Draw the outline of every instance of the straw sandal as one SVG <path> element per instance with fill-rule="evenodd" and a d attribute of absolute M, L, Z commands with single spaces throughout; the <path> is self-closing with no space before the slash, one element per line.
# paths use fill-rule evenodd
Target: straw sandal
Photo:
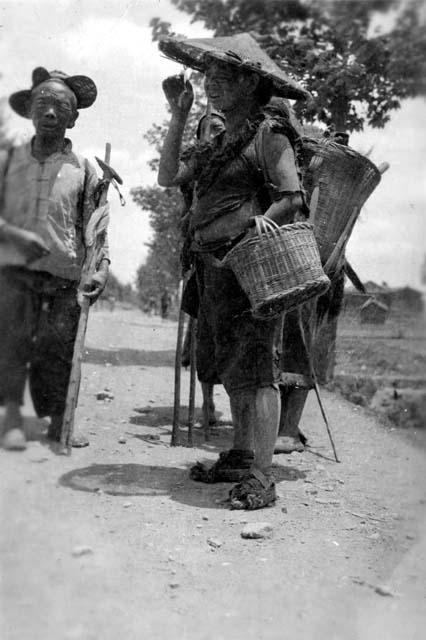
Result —
<path fill-rule="evenodd" d="M 267 506 L 275 502 L 276 498 L 276 494 L 275 483 L 267 478 L 263 473 L 256 469 L 252 469 L 241 482 L 232 488 L 229 494 L 229 498 L 231 509 L 235 509 L 256 510 Z"/>
<path fill-rule="evenodd" d="M 209 468 L 202 463 L 198 462 L 190 469 L 190 478 L 195 481 L 208 483 L 227 482 L 239 482 L 245 477 L 253 462 L 254 456 L 253 452 L 249 450 L 232 449 L 219 454 L 219 459 Z"/>

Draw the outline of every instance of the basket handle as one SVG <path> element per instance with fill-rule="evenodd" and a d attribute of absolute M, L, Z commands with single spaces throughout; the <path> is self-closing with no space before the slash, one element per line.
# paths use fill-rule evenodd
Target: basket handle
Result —
<path fill-rule="evenodd" d="M 279 234 L 280 226 L 276 222 L 269 218 L 264 216 L 256 216 L 254 217 L 256 229 L 258 236 L 269 233 L 273 235 L 277 235 L 277 231 Z"/>

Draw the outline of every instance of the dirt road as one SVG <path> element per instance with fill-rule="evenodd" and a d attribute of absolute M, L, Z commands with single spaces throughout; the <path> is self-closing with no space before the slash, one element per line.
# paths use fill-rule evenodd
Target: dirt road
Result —
<path fill-rule="evenodd" d="M 169 447 L 173 391 L 173 357 L 176 323 L 147 317 L 136 311 L 92 312 L 77 425 L 90 436 L 91 446 L 60 457 L 42 440 L 46 424 L 35 419 L 29 402 L 26 406 L 26 427 L 32 439 L 25 453 L 0 452 L 1 494 L 1 606 L 0 637 L 4 640 L 163 640 L 172 638 L 179 640 L 423 640 L 426 621 L 426 528 L 425 451 L 414 446 L 403 434 L 380 425 L 367 411 L 331 394 L 324 394 L 342 464 L 333 463 L 326 435 L 314 397 L 310 398 L 302 423 L 312 445 L 306 453 L 275 457 L 279 499 L 274 508 L 249 513 L 229 511 L 224 503 L 229 487 L 224 484 L 208 486 L 190 482 L 186 469 L 197 460 L 215 459 L 219 448 L 230 444 L 230 427 L 222 424 L 209 445 L 197 434 L 196 448 Z M 240 533 L 246 521 L 271 523 L 274 535 L 266 540 L 242 540 Z M 229 420 L 229 410 L 224 391 L 217 386 L 215 398 L 222 422 Z M 97 401 L 95 395 L 106 388 L 114 399 Z M 183 372 L 183 386 L 187 394 L 189 375 Z"/>

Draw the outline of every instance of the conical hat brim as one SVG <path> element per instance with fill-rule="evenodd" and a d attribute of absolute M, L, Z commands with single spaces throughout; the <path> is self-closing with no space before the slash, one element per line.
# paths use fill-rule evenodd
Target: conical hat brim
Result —
<path fill-rule="evenodd" d="M 297 100 L 308 98 L 310 94 L 304 89 L 274 62 L 261 48 L 253 37 L 248 32 L 232 36 L 212 38 L 192 39 L 184 39 L 168 37 L 160 40 L 159 45 L 160 50 L 169 58 L 185 66 L 204 72 L 208 59 L 213 58 L 219 61 L 231 64 L 241 69 L 254 72 L 272 81 L 274 94 Z"/>

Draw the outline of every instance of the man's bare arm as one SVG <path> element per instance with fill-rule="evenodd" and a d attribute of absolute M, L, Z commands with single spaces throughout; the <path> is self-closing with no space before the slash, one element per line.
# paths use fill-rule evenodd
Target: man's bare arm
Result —
<path fill-rule="evenodd" d="M 166 187 L 177 186 L 191 179 L 191 168 L 180 161 L 180 155 L 182 139 L 188 114 L 193 102 L 193 92 L 191 84 L 187 81 L 185 82 L 182 76 L 173 76 L 166 79 L 163 83 L 163 89 L 171 108 L 172 116 L 169 128 L 164 143 L 161 155 L 158 176 L 158 185 Z"/>

